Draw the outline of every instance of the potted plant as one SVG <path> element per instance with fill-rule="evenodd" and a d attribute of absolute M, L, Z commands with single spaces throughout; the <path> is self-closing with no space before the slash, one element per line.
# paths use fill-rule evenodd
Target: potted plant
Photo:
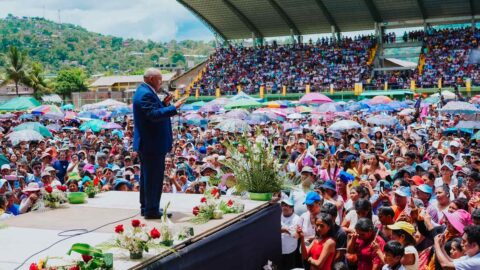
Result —
<path fill-rule="evenodd" d="M 230 158 L 224 161 L 224 165 L 231 168 L 236 178 L 236 185 L 235 187 L 238 192 L 248 191 L 251 200 L 258 200 L 267 201 L 272 199 L 273 193 L 279 192 L 284 184 L 284 178 L 279 169 L 281 165 L 278 160 L 274 155 L 273 146 L 262 136 L 257 137 L 257 141 L 251 141 L 248 136 L 244 136 L 238 139 L 238 143 L 241 144 L 242 149 L 241 151 L 231 143 L 227 143 L 226 146 L 230 154 Z"/>

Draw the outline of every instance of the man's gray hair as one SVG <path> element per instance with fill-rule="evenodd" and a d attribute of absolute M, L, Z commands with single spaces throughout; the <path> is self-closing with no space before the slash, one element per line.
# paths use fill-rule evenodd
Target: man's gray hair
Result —
<path fill-rule="evenodd" d="M 154 76 L 161 75 L 161 74 L 160 70 L 159 70 L 155 68 L 149 68 L 145 70 L 144 75 L 145 78 Z"/>

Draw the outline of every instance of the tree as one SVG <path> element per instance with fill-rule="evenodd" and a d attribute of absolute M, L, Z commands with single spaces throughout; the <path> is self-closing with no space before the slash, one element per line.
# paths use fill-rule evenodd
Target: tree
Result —
<path fill-rule="evenodd" d="M 28 75 L 26 70 L 26 66 L 27 56 L 26 52 L 18 50 L 18 48 L 14 46 L 10 46 L 5 58 L 5 62 L 6 64 L 4 68 L 4 80 L 0 86 L 2 86 L 12 82 L 15 84 L 16 93 L 18 97 L 19 95 L 18 90 L 18 86 L 20 82 L 24 82 L 28 81 Z"/>
<path fill-rule="evenodd" d="M 174 52 L 171 57 L 171 62 L 175 64 L 179 64 L 177 63 L 181 62 L 185 63 L 186 61 L 184 55 L 180 52 Z"/>
<path fill-rule="evenodd" d="M 33 62 L 32 65 L 28 75 L 27 85 L 33 89 L 34 93 L 33 94 L 35 98 L 39 99 L 43 94 L 51 92 L 50 91 L 49 86 L 43 74 L 44 70 L 42 64 L 38 62 Z"/>
<path fill-rule="evenodd" d="M 55 80 L 55 92 L 62 96 L 65 101 L 66 96 L 70 96 L 72 92 L 83 92 L 88 90 L 86 83 L 86 76 L 83 70 L 78 68 L 73 68 L 67 69 L 60 70 Z"/>

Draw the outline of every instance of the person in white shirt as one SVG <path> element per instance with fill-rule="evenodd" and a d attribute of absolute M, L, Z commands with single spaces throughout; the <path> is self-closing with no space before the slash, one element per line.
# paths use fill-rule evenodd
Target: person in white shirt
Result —
<path fill-rule="evenodd" d="M 462 237 L 462 246 L 465 252 L 466 256 L 454 260 L 448 256 L 444 248 L 445 244 L 445 235 L 443 234 L 438 235 L 434 238 L 434 242 L 435 254 L 438 261 L 443 269 L 468 270 L 475 270 L 480 269 L 480 225 L 472 225 L 464 228 L 464 233 Z"/>
<path fill-rule="evenodd" d="M 307 211 L 307 209 L 304 204 L 305 199 L 308 192 L 313 191 L 313 185 L 314 179 L 313 168 L 306 166 L 302 168 L 301 177 L 301 183 L 291 191 L 290 198 L 294 203 L 294 209 L 296 214 L 300 216 Z"/>
<path fill-rule="evenodd" d="M 305 198 L 304 203 L 307 207 L 307 212 L 303 213 L 300 217 L 301 226 L 304 236 L 305 240 L 309 242 L 314 239 L 315 235 L 315 227 L 316 229 L 315 221 L 317 217 L 320 213 L 322 203 L 320 195 L 316 191 L 312 191 L 307 193 Z"/>
<path fill-rule="evenodd" d="M 284 199 L 281 203 L 282 212 L 281 221 L 281 228 L 282 250 L 282 263 L 283 269 L 290 269 L 295 268 L 295 262 L 296 254 L 298 247 L 298 237 L 296 233 L 297 226 L 300 226 L 300 217 L 294 213 L 294 202 L 290 199 Z"/>

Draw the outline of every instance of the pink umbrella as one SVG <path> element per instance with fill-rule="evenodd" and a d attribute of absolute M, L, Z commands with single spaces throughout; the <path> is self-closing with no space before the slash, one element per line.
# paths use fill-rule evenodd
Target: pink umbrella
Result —
<path fill-rule="evenodd" d="M 306 104 L 320 104 L 334 102 L 330 98 L 322 94 L 318 93 L 308 93 L 310 94 L 305 94 L 299 101 L 299 103 Z"/>
<path fill-rule="evenodd" d="M 386 96 L 376 96 L 370 100 L 369 103 L 371 105 L 386 104 L 392 102 L 391 98 L 390 98 Z"/>
<path fill-rule="evenodd" d="M 65 117 L 63 117 L 67 120 L 75 119 L 75 118 L 77 115 L 78 114 L 72 111 L 66 111 L 65 113 Z"/>

